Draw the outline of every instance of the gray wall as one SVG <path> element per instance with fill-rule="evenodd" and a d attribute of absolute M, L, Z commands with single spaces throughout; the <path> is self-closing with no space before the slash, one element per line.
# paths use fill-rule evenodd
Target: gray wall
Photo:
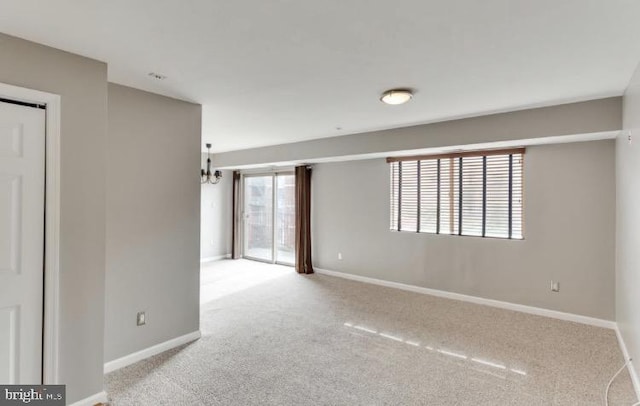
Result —
<path fill-rule="evenodd" d="M 223 176 L 219 183 L 215 185 L 201 185 L 201 212 L 200 259 L 206 259 L 231 254 L 232 192 L 232 171 L 223 171 Z M 206 154 L 204 154 L 203 161 L 206 166 Z"/>
<path fill-rule="evenodd" d="M 199 329 L 199 292 L 200 162 L 201 106 L 109 83 L 107 200 L 106 281 L 105 361 L 109 361 Z M 147 325 L 136 327 L 137 311 L 147 311 Z"/>
<path fill-rule="evenodd" d="M 60 382 L 66 384 L 68 401 L 72 402 L 103 391 L 104 272 L 105 266 L 105 185 L 107 124 L 106 120 L 107 98 L 107 66 L 103 63 L 9 36 L 0 33 L 0 82 L 61 95 L 61 139 L 60 290 Z"/>
<path fill-rule="evenodd" d="M 481 143 L 542 138 L 546 137 L 616 131 L 621 129 L 621 97 L 614 97 L 589 101 L 455 120 L 416 126 L 287 144 L 222 153 L 213 156 L 214 164 L 219 167 L 237 167 L 243 165 L 266 164 L 291 161 L 303 162 L 319 158 L 336 157 L 347 157 L 355 155 L 440 147 L 447 147 Z"/>
<path fill-rule="evenodd" d="M 389 168 L 383 159 L 320 164 L 313 165 L 313 254 L 316 267 L 375 278 L 611 320 L 614 319 L 614 267 L 615 205 L 614 140 L 529 147 L 525 157 L 525 240 L 517 241 L 484 238 L 389 232 Z M 555 294 L 550 291 L 550 279 L 561 282 L 561 291 Z M 342 252 L 343 260 L 338 260 L 337 253 Z"/>
<path fill-rule="evenodd" d="M 616 267 L 616 315 L 619 328 L 631 356 L 634 360 L 633 365 L 636 371 L 640 376 L 640 177 L 640 68 L 635 74 L 624 96 L 624 108 L 623 125 L 625 130 L 617 140 L 616 146 L 617 178 L 617 244 Z M 629 131 L 632 136 L 632 145 L 628 141 Z"/>

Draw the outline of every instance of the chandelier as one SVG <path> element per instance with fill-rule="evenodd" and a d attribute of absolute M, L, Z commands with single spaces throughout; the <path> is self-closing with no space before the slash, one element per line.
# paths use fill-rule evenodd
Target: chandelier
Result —
<path fill-rule="evenodd" d="M 208 153 L 206 169 L 201 169 L 201 184 L 218 184 L 222 177 L 222 172 L 219 170 L 215 170 L 212 174 L 211 167 L 210 149 L 212 145 L 209 143 L 206 144 L 206 146 Z"/>

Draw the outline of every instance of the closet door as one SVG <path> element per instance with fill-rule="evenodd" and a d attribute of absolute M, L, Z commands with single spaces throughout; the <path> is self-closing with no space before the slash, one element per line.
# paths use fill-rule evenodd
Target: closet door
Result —
<path fill-rule="evenodd" d="M 45 110 L 32 107 L 0 102 L 0 384 L 41 384 L 42 346 L 44 208 Z"/>

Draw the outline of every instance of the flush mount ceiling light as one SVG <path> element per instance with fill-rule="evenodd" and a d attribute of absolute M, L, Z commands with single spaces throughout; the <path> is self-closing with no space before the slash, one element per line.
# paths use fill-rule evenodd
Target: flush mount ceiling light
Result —
<path fill-rule="evenodd" d="M 398 105 L 403 104 L 407 102 L 412 98 L 413 94 L 411 90 L 407 89 L 393 89 L 385 91 L 381 96 L 379 100 L 384 103 L 392 105 Z"/>

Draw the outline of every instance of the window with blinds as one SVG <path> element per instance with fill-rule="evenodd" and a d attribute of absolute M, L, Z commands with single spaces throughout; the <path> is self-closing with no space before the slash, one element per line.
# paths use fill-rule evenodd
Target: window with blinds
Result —
<path fill-rule="evenodd" d="M 402 231 L 512 239 L 523 239 L 523 168 L 524 148 L 508 150 L 472 152 L 430 156 L 386 159 L 390 164 L 390 230 Z"/>

